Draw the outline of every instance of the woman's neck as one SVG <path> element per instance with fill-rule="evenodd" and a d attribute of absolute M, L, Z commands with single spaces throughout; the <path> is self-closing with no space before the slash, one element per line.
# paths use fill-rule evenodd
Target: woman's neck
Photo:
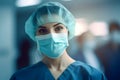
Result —
<path fill-rule="evenodd" d="M 64 67 L 66 67 L 70 64 L 74 62 L 76 60 L 74 60 L 68 55 L 66 51 L 64 51 L 63 55 L 56 59 L 53 59 L 46 57 L 42 60 L 48 67 L 49 69 L 53 69 L 60 70 Z"/>

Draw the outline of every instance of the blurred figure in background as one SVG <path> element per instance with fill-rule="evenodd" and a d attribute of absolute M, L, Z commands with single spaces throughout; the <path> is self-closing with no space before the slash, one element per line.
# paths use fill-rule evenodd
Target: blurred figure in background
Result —
<path fill-rule="evenodd" d="M 104 66 L 105 74 L 108 79 L 109 80 L 120 80 L 120 75 L 119 77 L 120 73 L 120 68 L 119 70 L 120 66 L 119 62 L 120 60 L 120 24 L 114 21 L 110 23 L 109 26 L 109 39 L 108 43 L 101 47 L 97 49 L 96 50 L 98 56 L 101 61 L 101 62 Z"/>
<path fill-rule="evenodd" d="M 95 37 L 90 31 L 86 31 L 88 32 L 85 32 L 75 38 L 74 41 L 71 42 L 71 47 L 70 45 L 71 49 L 70 47 L 69 52 L 72 53 L 74 52 L 74 54 L 70 54 L 70 56 L 71 56 L 76 60 L 78 60 L 88 64 L 99 70 L 103 70 L 101 65 L 98 59 L 97 58 L 97 57 L 94 51 L 97 46 L 95 39 Z"/>
<path fill-rule="evenodd" d="M 29 54 L 32 47 L 32 46 L 30 42 L 27 38 L 23 38 L 23 40 L 24 41 L 20 42 L 20 46 L 19 49 L 20 55 L 18 56 L 17 63 L 17 69 L 20 69 L 29 65 L 30 65 L 30 60 L 29 56 L 30 58 Z"/>

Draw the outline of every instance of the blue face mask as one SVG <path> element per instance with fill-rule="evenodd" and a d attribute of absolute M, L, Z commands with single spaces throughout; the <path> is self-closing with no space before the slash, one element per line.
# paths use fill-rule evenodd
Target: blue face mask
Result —
<path fill-rule="evenodd" d="M 68 45 L 68 37 L 67 33 L 59 33 L 55 34 L 57 33 L 54 33 L 45 35 L 36 36 L 37 46 L 38 50 L 46 56 L 50 58 L 54 58 L 52 59 L 60 57 L 64 52 Z"/>

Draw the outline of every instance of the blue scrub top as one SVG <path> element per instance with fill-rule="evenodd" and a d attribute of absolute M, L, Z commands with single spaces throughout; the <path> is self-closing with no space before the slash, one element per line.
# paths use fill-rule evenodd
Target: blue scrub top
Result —
<path fill-rule="evenodd" d="M 105 75 L 104 77 L 103 73 L 100 72 L 94 68 L 86 64 L 79 61 L 75 61 L 75 62 L 69 65 L 59 77 L 57 80 L 106 80 Z M 25 68 L 24 68 L 20 70 L 15 73 L 14 74 L 11 78 L 10 80 L 55 80 L 53 76 L 48 68 L 43 62 L 38 62 L 40 63 L 35 64 L 32 66 Z"/>

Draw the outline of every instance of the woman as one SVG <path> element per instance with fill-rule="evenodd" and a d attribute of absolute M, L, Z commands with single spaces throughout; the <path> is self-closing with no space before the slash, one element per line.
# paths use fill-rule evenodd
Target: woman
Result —
<path fill-rule="evenodd" d="M 66 48 L 69 46 L 68 41 L 69 40 L 74 36 L 75 20 L 73 16 L 64 6 L 57 2 L 48 2 L 40 6 L 30 17 L 27 21 L 25 25 L 25 30 L 26 32 L 30 37 L 32 39 L 37 43 L 37 47 L 40 52 L 42 53 L 43 57 L 42 61 L 29 67 L 20 70 L 13 75 L 10 80 L 105 80 L 105 78 L 103 74 L 95 69 L 81 62 L 77 61 L 76 61 L 70 57 L 67 53 Z"/>

